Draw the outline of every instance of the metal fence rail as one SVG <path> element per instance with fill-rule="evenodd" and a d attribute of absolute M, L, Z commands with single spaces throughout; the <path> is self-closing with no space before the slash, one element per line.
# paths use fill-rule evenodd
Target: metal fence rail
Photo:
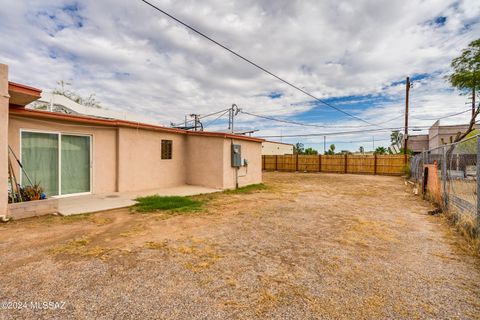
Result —
<path fill-rule="evenodd" d="M 480 140 L 477 135 L 459 142 L 443 146 L 423 152 L 415 156 L 410 159 L 410 170 L 411 180 L 425 186 L 426 183 L 433 183 L 432 178 L 428 179 L 427 175 L 433 175 L 438 176 L 438 188 L 439 195 L 438 199 L 434 198 L 443 209 L 453 214 L 454 218 L 459 220 L 464 219 L 476 221 L 477 227 L 480 227 L 480 202 L 477 196 L 477 192 L 480 188 Z M 426 173 L 425 167 L 437 170 L 435 172 Z"/>

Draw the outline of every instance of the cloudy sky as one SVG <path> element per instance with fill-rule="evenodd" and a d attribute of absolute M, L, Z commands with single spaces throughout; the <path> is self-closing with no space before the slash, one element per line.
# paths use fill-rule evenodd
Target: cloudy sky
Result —
<path fill-rule="evenodd" d="M 285 136 L 270 139 L 293 143 L 300 141 L 323 151 L 323 137 L 286 137 L 293 134 L 327 133 L 401 127 L 403 120 L 406 75 L 412 77 L 410 125 L 415 126 L 430 126 L 435 118 L 464 111 L 469 108 L 467 97 L 452 89 L 445 80 L 451 59 L 457 56 L 468 43 L 480 36 L 480 1 L 408 0 L 373 1 L 369 0 L 343 1 L 241 0 L 150 0 L 154 4 L 271 71 L 327 102 L 375 125 L 368 125 L 330 108 L 287 86 L 195 34 L 138 0 L 88 0 L 80 1 L 44 0 L 20 1 L 0 0 L 0 32 L 2 39 L 0 62 L 10 65 L 10 79 L 49 91 L 55 89 L 59 80 L 71 82 L 71 89 L 85 96 L 94 93 L 104 107 L 149 116 L 164 124 L 180 121 L 189 113 L 206 114 L 227 108 L 234 103 L 247 112 L 271 117 L 317 125 L 308 127 L 270 121 L 239 113 L 236 120 L 240 129 L 258 129 L 257 136 Z M 385 131 L 368 132 L 327 136 L 327 144 L 334 142 L 338 149 L 356 150 L 361 144 L 368 150 L 374 145 L 388 145 L 389 132 Z M 204 118 L 204 124 L 211 130 L 225 129 L 225 118 Z M 443 124 L 467 122 L 467 112 L 458 116 L 442 119 Z"/>

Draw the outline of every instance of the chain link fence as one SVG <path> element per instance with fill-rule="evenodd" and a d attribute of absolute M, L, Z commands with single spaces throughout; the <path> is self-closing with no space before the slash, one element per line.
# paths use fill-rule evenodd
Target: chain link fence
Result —
<path fill-rule="evenodd" d="M 410 163 L 410 179 L 423 188 L 422 194 L 430 193 L 430 198 L 439 204 L 444 211 L 449 213 L 455 222 L 468 225 L 469 233 L 474 233 L 476 236 L 479 232 L 480 214 L 480 204 L 477 197 L 477 190 L 480 190 L 480 170 L 477 159 L 480 159 L 480 152 L 478 135 L 476 135 L 456 143 L 443 146 L 423 152 L 411 158 Z"/>

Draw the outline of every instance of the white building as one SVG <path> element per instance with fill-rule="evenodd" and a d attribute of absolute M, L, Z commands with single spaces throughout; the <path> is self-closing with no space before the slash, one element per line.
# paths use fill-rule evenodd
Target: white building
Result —
<path fill-rule="evenodd" d="M 294 147 L 293 144 L 289 144 L 280 142 L 268 141 L 264 141 L 262 144 L 262 155 L 278 155 L 293 154 Z"/>

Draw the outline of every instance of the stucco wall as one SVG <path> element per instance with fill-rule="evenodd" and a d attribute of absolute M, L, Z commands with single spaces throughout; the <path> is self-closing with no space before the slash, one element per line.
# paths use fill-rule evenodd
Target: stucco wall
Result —
<path fill-rule="evenodd" d="M 225 139 L 223 142 L 224 147 L 223 148 L 225 162 L 223 162 L 224 167 L 223 172 L 223 188 L 235 188 L 236 174 L 236 169 L 231 166 L 231 145 L 232 143 L 241 145 L 242 160 L 245 159 L 249 162 L 247 167 L 242 166 L 238 170 L 238 183 L 239 187 L 251 184 L 262 183 L 262 170 L 261 143 L 241 140 L 229 139 Z"/>
<path fill-rule="evenodd" d="M 145 130 L 139 130 L 127 128 L 119 128 L 120 146 L 119 151 L 119 191 L 133 191 L 154 189 L 179 185 L 187 183 L 185 160 L 185 135 L 167 133 Z M 161 159 L 161 139 L 172 140 L 172 159 Z"/>
<path fill-rule="evenodd" d="M 293 145 L 281 143 L 272 142 L 268 141 L 264 141 L 262 144 L 262 155 L 278 155 L 293 154 Z"/>
<path fill-rule="evenodd" d="M 108 127 L 93 127 L 62 122 L 40 120 L 15 116 L 11 116 L 9 123 L 9 143 L 17 156 L 20 157 L 20 135 L 21 129 L 76 134 L 84 134 L 92 136 L 93 181 L 92 190 L 93 193 L 106 193 L 116 191 L 116 129 Z M 18 166 L 13 166 L 18 179 L 20 175 Z"/>
<path fill-rule="evenodd" d="M 426 190 L 427 196 L 432 200 L 437 203 L 442 203 L 441 192 L 441 186 L 437 165 L 435 164 L 432 164 L 428 165 L 424 165 L 424 170 L 428 168 L 428 174 Z"/>
<path fill-rule="evenodd" d="M 186 184 L 203 186 L 222 189 L 223 187 L 223 176 L 222 169 L 223 169 L 224 155 L 223 148 L 224 138 L 194 136 L 187 136 L 187 143 L 186 160 L 188 164 L 186 170 L 187 176 Z"/>
<path fill-rule="evenodd" d="M 408 138 L 408 149 L 413 151 L 414 152 L 421 152 L 429 149 L 429 139 L 428 135 L 409 135 Z M 402 143 L 403 147 L 404 145 L 404 140 Z"/>
<path fill-rule="evenodd" d="M 0 215 L 6 215 L 7 211 L 8 194 L 7 185 L 6 183 L 8 179 L 8 112 L 9 108 L 8 87 L 8 68 L 5 64 L 0 64 L 0 184 Z"/>
<path fill-rule="evenodd" d="M 221 189 L 235 187 L 235 169 L 231 167 L 231 146 L 232 140 L 219 137 L 190 135 L 142 129 L 119 127 L 93 126 L 62 120 L 46 120 L 11 114 L 9 126 L 9 142 L 16 154 L 20 156 L 20 134 L 21 130 L 85 134 L 92 136 L 93 193 L 126 192 L 148 190 L 187 184 L 203 186 Z M 243 167 L 239 169 L 239 186 L 261 182 L 261 143 L 234 139 L 234 143 L 242 145 L 242 157 L 249 161 L 248 168 Z M 172 159 L 161 159 L 161 139 L 173 140 Z M 20 176 L 19 169 L 16 165 L 16 175 Z"/>

